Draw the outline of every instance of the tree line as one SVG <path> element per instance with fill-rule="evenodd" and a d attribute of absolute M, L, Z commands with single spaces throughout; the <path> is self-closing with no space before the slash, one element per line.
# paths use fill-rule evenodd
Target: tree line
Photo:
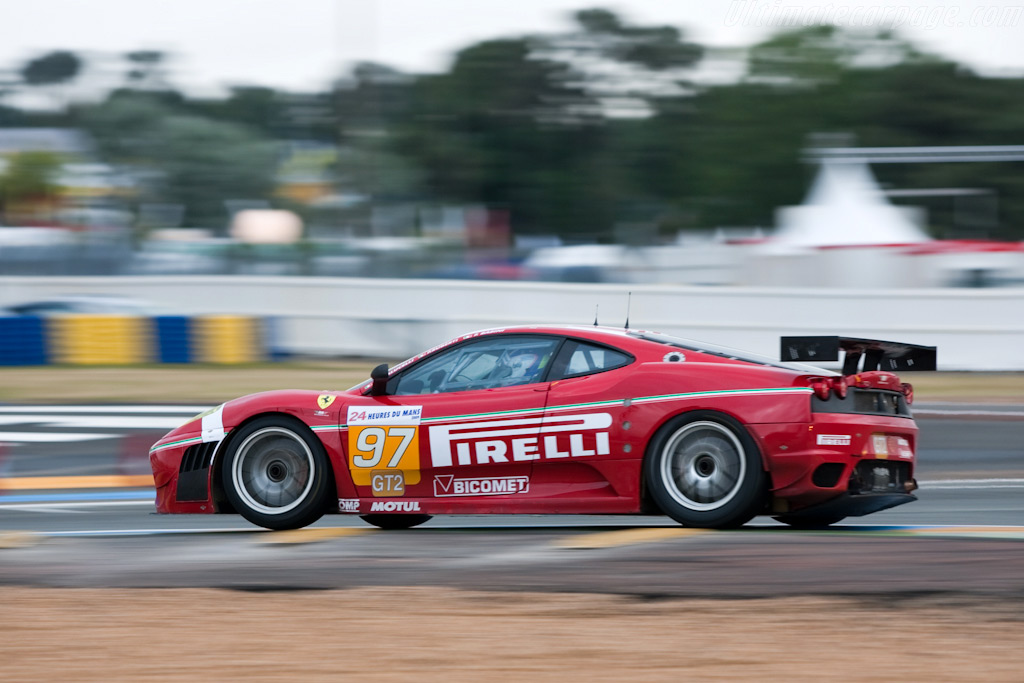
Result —
<path fill-rule="evenodd" d="M 709 50 L 672 26 L 638 26 L 605 9 L 578 11 L 569 30 L 483 41 L 460 50 L 444 74 L 407 74 L 381 64 L 361 64 L 323 93 L 287 93 L 260 86 L 235 88 L 223 99 L 200 99 L 171 87 L 162 53 L 141 51 L 126 58 L 124 84 L 99 101 L 40 113 L 0 105 L 0 126 L 55 125 L 83 128 L 94 137 L 104 160 L 140 170 L 146 199 L 184 204 L 189 225 L 223 226 L 225 198 L 265 198 L 275 203 L 275 170 L 283 141 L 319 141 L 340 150 L 328 173 L 338 191 L 369 198 L 369 204 L 478 204 L 507 212 L 515 235 L 557 235 L 569 241 L 646 240 L 721 226 L 772 226 L 775 207 L 801 202 L 815 170 L 802 156 L 815 135 L 832 134 L 859 146 L 994 145 L 1020 143 L 1024 137 L 1024 78 L 987 78 L 958 63 L 922 51 L 896 34 L 819 26 L 784 32 L 747 49 Z M 874 169 L 884 185 L 901 189 L 963 188 L 994 198 L 992 206 L 977 211 L 944 195 L 925 200 L 935 236 L 1017 239 L 1024 237 L 1024 175 L 1014 163 L 880 166 Z M 28 63 L 6 89 L 57 87 L 76 78 L 82 61 L 70 52 L 55 52 Z M 735 76 L 717 81 L 706 76 L 714 64 L 735 66 Z"/>

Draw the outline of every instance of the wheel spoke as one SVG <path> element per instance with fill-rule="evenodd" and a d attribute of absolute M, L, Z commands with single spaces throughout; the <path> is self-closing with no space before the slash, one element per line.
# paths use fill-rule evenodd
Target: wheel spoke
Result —
<path fill-rule="evenodd" d="M 312 452 L 307 444 L 291 430 L 283 427 L 267 427 L 251 434 L 240 444 L 234 456 L 233 479 L 236 483 L 236 491 L 246 506 L 262 514 L 281 514 L 293 509 L 305 500 L 312 486 L 314 462 Z"/>
<path fill-rule="evenodd" d="M 682 506 L 697 511 L 706 511 L 718 509 L 728 503 L 740 489 L 746 469 L 743 447 L 731 430 L 717 422 L 701 421 L 685 424 L 670 437 L 663 450 L 662 466 L 663 480 L 667 486 L 669 494 Z"/>

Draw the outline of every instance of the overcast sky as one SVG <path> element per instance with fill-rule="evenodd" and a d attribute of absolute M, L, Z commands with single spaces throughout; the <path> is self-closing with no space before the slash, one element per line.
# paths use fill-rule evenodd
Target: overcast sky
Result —
<path fill-rule="evenodd" d="M 17 69 L 28 59 L 54 49 L 71 49 L 93 58 L 140 49 L 158 49 L 174 54 L 172 82 L 197 91 L 235 84 L 263 84 L 297 90 L 324 87 L 355 60 L 373 60 L 414 72 L 444 70 L 455 50 L 485 38 L 566 29 L 571 10 L 595 6 L 609 7 L 633 23 L 675 25 L 704 45 L 743 46 L 779 30 L 781 21 L 815 23 L 822 20 L 846 26 L 881 25 L 892 27 L 930 52 L 939 52 L 989 74 L 1024 74 L 1024 0 L 995 0 L 934 7 L 934 3 L 901 0 L 873 2 L 802 2 L 798 0 L 626 0 L 608 3 L 565 0 L 0 0 L 0 69 Z"/>

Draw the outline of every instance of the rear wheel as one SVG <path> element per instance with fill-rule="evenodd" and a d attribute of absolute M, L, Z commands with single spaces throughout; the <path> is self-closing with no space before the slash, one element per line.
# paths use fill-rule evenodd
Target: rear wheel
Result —
<path fill-rule="evenodd" d="M 363 520 L 370 524 L 386 530 L 398 530 L 411 528 L 424 523 L 433 517 L 430 515 L 413 515 L 372 514 L 360 516 Z"/>
<path fill-rule="evenodd" d="M 761 511 L 765 500 L 767 480 L 756 444 L 739 423 L 727 416 L 709 411 L 699 411 L 678 416 L 670 421 L 657 433 L 648 446 L 645 462 L 645 476 L 652 496 L 663 512 L 681 524 L 693 527 L 725 528 L 741 526 Z"/>
<path fill-rule="evenodd" d="M 327 511 L 333 482 L 328 458 L 323 446 L 308 428 L 296 420 L 282 416 L 265 416 L 244 426 L 233 435 L 221 464 L 225 493 L 233 508 L 252 523 L 274 530 L 301 528 L 318 520 Z"/>

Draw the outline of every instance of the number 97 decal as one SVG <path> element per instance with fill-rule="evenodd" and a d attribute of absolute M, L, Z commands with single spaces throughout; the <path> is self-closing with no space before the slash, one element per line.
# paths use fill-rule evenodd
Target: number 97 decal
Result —
<path fill-rule="evenodd" d="M 358 468 L 375 468 L 380 464 L 386 453 L 388 456 L 385 468 L 398 468 L 403 458 L 409 451 L 409 446 L 417 441 L 417 427 L 407 427 L 391 426 L 389 427 L 367 427 L 357 428 L 356 445 L 353 451 L 353 465 Z"/>
<path fill-rule="evenodd" d="M 375 495 L 402 495 L 405 484 L 416 484 L 420 482 L 420 470 L 418 428 L 421 408 L 417 407 L 377 408 L 369 409 L 350 407 L 348 418 L 348 464 L 354 483 L 359 486 L 374 486 Z M 385 480 L 395 483 L 387 485 L 386 490 L 376 491 L 381 487 L 382 475 L 388 475 Z"/>

